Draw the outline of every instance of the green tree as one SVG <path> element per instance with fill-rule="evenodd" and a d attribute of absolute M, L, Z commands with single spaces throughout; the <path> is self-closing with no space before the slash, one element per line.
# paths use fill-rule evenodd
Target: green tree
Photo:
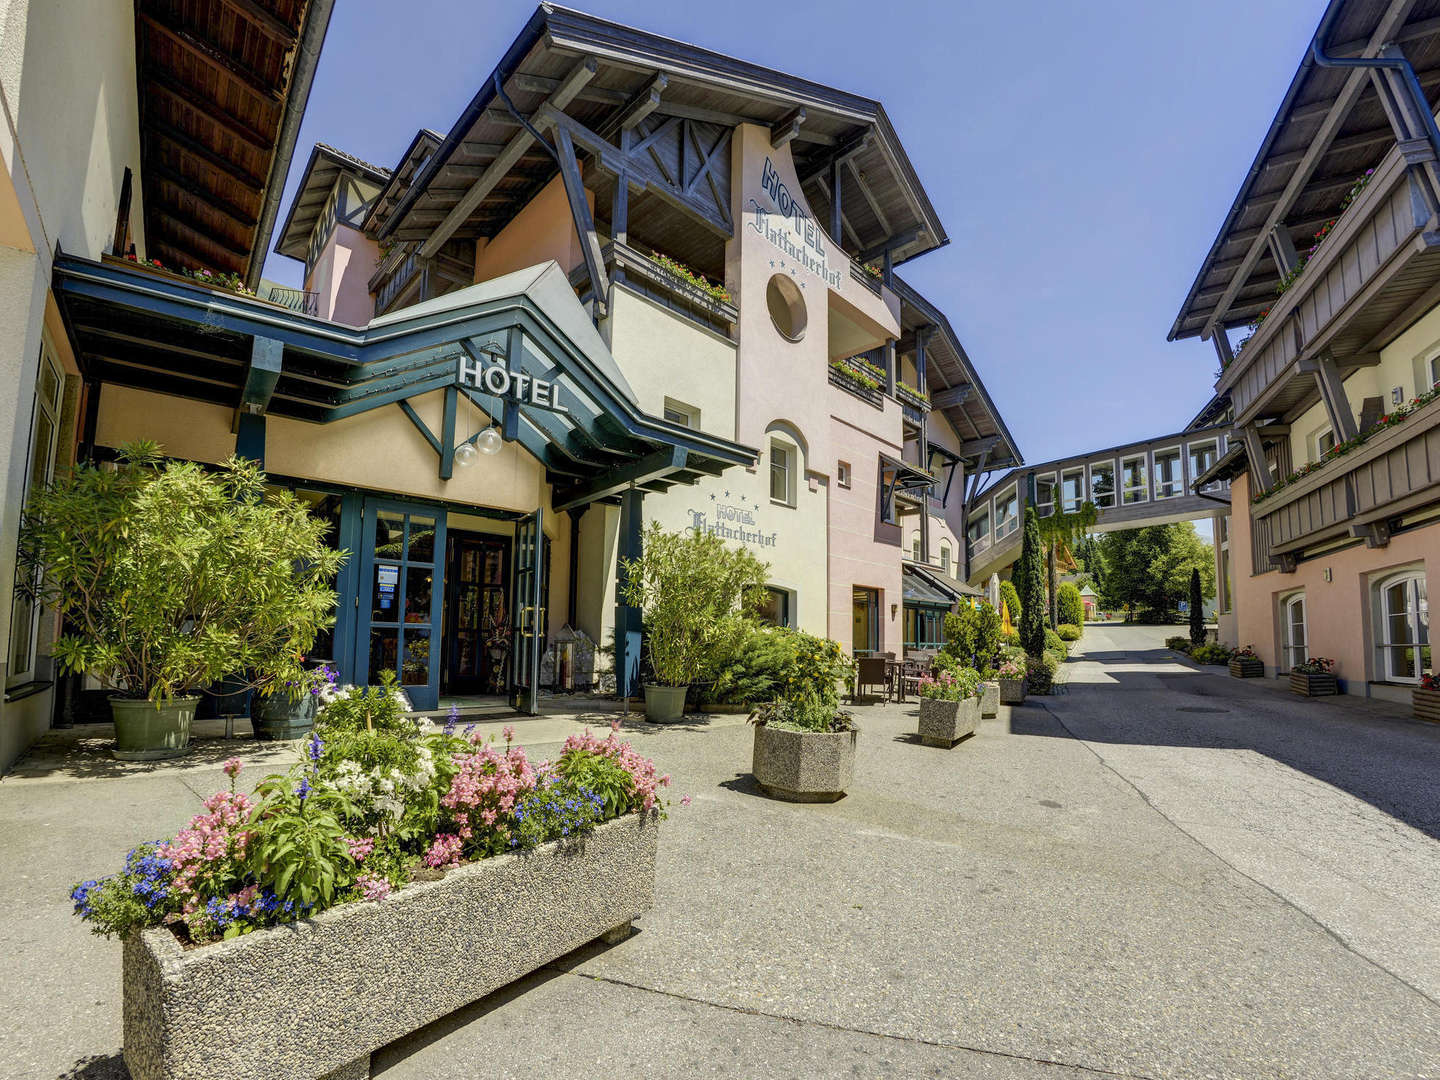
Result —
<path fill-rule="evenodd" d="M 1179 600 L 1187 595 L 1192 570 L 1199 571 L 1202 597 L 1214 596 L 1214 563 L 1210 546 L 1201 541 L 1190 522 L 1106 533 L 1099 541 L 1106 572 L 1098 589 L 1107 607 L 1159 613 L 1173 611 Z"/>
<path fill-rule="evenodd" d="M 1001 602 L 1008 611 L 1012 627 L 1018 630 L 1022 614 L 1022 609 L 1017 588 L 1012 580 L 1007 579 L 1000 583 L 1000 594 Z"/>
<path fill-rule="evenodd" d="M 1189 633 L 1192 644 L 1197 645 L 1203 644 L 1205 639 L 1205 632 L 1202 608 L 1202 589 L 1200 576 L 1198 568 L 1192 568 L 1189 589 Z"/>
<path fill-rule="evenodd" d="M 1022 611 L 1019 630 L 1021 646 L 1029 656 L 1038 657 L 1045 651 L 1045 597 L 1042 564 L 1042 547 L 1037 515 L 1033 507 L 1027 507 L 1025 513 L 1021 554 L 1017 567 L 1018 589 Z"/>
<path fill-rule="evenodd" d="M 1084 625 L 1084 608 L 1079 589 L 1074 583 L 1066 582 L 1058 586 L 1057 615 L 1059 624 L 1068 624 L 1080 627 Z"/>
<path fill-rule="evenodd" d="M 1075 511 L 1062 512 L 1057 509 L 1047 517 L 1038 519 L 1040 539 L 1044 546 L 1045 554 L 1049 625 L 1053 628 L 1057 623 L 1057 558 L 1060 547 L 1073 547 L 1087 535 L 1097 518 L 1097 510 L 1092 502 L 1086 501 Z"/>

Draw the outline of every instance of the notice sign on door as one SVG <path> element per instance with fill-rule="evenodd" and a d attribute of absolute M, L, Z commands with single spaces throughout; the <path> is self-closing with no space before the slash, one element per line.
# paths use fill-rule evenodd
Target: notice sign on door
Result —
<path fill-rule="evenodd" d="M 395 597 L 399 574 L 399 566 L 379 565 L 376 567 L 377 583 L 377 591 L 380 609 L 384 611 L 390 611 L 394 605 Z"/>
<path fill-rule="evenodd" d="M 555 383 L 519 372 L 514 372 L 499 364 L 492 364 L 462 356 L 457 359 L 457 385 L 471 388 L 525 405 L 532 406 L 555 412 L 567 413 L 568 409 L 560 400 L 561 387 Z"/>

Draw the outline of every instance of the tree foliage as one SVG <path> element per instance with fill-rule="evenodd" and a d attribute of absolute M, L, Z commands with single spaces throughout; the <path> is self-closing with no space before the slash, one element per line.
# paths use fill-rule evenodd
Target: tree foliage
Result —
<path fill-rule="evenodd" d="M 1205 631 L 1203 617 L 1202 587 L 1198 568 L 1193 568 L 1191 572 L 1189 590 L 1189 634 L 1192 644 L 1197 645 L 1203 644 L 1205 639 Z"/>
<path fill-rule="evenodd" d="M 1021 555 L 1016 569 L 1017 585 L 1022 611 L 1020 626 L 1020 643 L 1029 656 L 1035 657 L 1043 654 L 1045 642 L 1045 590 L 1042 565 L 1043 554 L 1038 519 L 1033 507 L 1027 507 L 1025 514 Z"/>
<path fill-rule="evenodd" d="M 264 475 L 253 461 L 233 457 L 213 471 L 195 463 L 164 460 L 156 443 L 138 442 L 123 447 L 117 469 L 80 465 L 31 495 L 23 527 L 22 558 L 44 604 L 66 619 L 67 632 L 55 642 L 55 658 L 66 671 L 91 674 L 120 695 L 161 701 L 243 673 L 257 686 L 282 685 L 304 678 L 301 663 L 319 631 L 332 623 L 336 596 L 331 584 L 345 556 L 326 544 L 326 525 L 289 491 L 266 491 Z"/>
<path fill-rule="evenodd" d="M 961 666 L 983 670 L 994 666 L 1001 644 L 1001 620 L 998 612 L 987 603 L 981 602 L 973 606 L 962 603 L 958 610 L 946 614 L 944 621 L 945 644 L 942 653 L 955 659 Z"/>
<path fill-rule="evenodd" d="M 1057 615 L 1059 624 L 1063 625 L 1082 626 L 1084 622 L 1084 607 L 1079 588 L 1074 583 L 1064 582 L 1057 589 Z"/>
<path fill-rule="evenodd" d="M 1213 555 L 1210 546 L 1202 541 L 1189 522 L 1106 533 L 1098 541 L 1106 572 L 1098 588 L 1107 607 L 1160 612 L 1172 611 L 1187 594 L 1192 570 L 1199 572 L 1202 598 L 1214 597 L 1215 588 Z"/>
<path fill-rule="evenodd" d="M 1018 629 L 1021 619 L 1022 609 L 1017 588 L 1012 580 L 1007 579 L 1000 583 L 1000 596 L 1001 602 L 1008 611 L 1012 628 Z"/>

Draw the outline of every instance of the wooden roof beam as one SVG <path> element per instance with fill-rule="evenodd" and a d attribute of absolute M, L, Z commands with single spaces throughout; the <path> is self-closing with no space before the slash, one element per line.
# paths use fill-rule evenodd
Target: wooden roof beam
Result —
<path fill-rule="evenodd" d="M 1202 339 L 1208 339 L 1219 322 L 1225 319 L 1229 307 L 1239 292 L 1254 265 L 1266 251 L 1271 230 L 1282 221 L 1297 197 L 1306 186 L 1313 172 L 1365 88 L 1370 85 L 1369 72 L 1361 67 L 1350 70 L 1342 89 L 1330 107 L 1285 188 L 1274 201 L 1273 208 L 1255 240 L 1251 242 L 1239 269 L 1232 278 L 1201 332 Z M 1365 53 L 1372 56 L 1399 31 L 1417 0 L 1391 0 L 1370 38 Z"/>
<path fill-rule="evenodd" d="M 269 83 L 252 70 L 240 64 L 214 44 L 198 37 L 187 30 L 169 25 L 146 11 L 137 11 L 137 18 L 143 23 L 182 48 L 211 68 L 234 79 L 257 97 L 272 105 L 281 105 L 284 96 L 280 90 Z"/>
<path fill-rule="evenodd" d="M 273 140 L 256 131 L 243 121 L 222 109 L 214 100 L 174 79 L 167 73 L 151 65 L 146 65 L 141 77 L 148 88 L 191 108 L 236 138 L 246 143 L 258 152 L 269 154 L 273 149 Z"/>
<path fill-rule="evenodd" d="M 772 120 L 695 106 L 684 105 L 671 101 L 664 101 L 656 111 L 660 115 L 670 116 L 729 127 L 747 124 L 770 128 Z M 795 141 L 833 147 L 837 142 L 835 137 L 812 130 L 801 128 L 794 137 Z"/>
<path fill-rule="evenodd" d="M 178 187 L 187 197 L 193 198 L 219 213 L 229 218 L 237 224 L 246 229 L 253 229 L 257 223 L 257 218 L 234 204 L 211 193 L 197 190 L 193 182 L 187 180 L 177 172 L 160 163 L 151 164 L 149 171 L 154 177 Z"/>
<path fill-rule="evenodd" d="M 802 185 L 825 174 L 836 164 L 842 164 L 866 150 L 870 143 L 871 133 L 868 128 L 839 144 L 831 151 L 808 163 L 805 172 L 799 175 L 799 180 Z"/>
<path fill-rule="evenodd" d="M 846 162 L 846 166 L 862 196 L 881 226 L 883 232 L 888 235 L 893 232 L 893 228 L 878 202 L 869 186 L 865 176 L 857 167 L 853 159 Z"/>
<path fill-rule="evenodd" d="M 668 77 L 661 71 L 655 74 L 613 117 L 607 120 L 601 133 L 608 136 L 612 131 L 631 131 L 657 109 L 660 104 L 662 95 L 668 84 Z"/>
<path fill-rule="evenodd" d="M 212 150 L 173 126 L 152 119 L 146 125 L 151 133 L 181 150 L 198 158 L 236 182 L 256 196 L 261 194 L 264 183 L 222 155 Z"/>
<path fill-rule="evenodd" d="M 491 163 L 482 175 L 460 199 L 419 249 L 420 258 L 428 258 L 436 254 L 447 240 L 464 224 L 471 214 L 534 143 L 533 135 L 523 129 L 506 144 L 505 148 Z M 595 75 L 598 70 L 598 60 L 592 56 L 587 56 L 577 63 L 546 100 L 544 104 L 562 110 Z"/>
<path fill-rule="evenodd" d="M 861 262 L 868 262 L 874 259 L 882 257 L 887 251 L 894 251 L 924 237 L 924 230 L 917 227 L 905 230 L 900 233 L 892 235 L 880 243 L 860 252 L 856 257 Z"/>
<path fill-rule="evenodd" d="M 786 145 L 797 137 L 806 118 L 806 109 L 802 106 L 797 106 L 785 114 L 770 127 L 770 139 L 772 148 L 777 149 Z"/>
<path fill-rule="evenodd" d="M 942 409 L 961 405 L 970 398 L 972 389 L 969 384 L 963 383 L 938 391 L 930 396 L 932 408 Z"/>
<path fill-rule="evenodd" d="M 219 0 L 223 5 L 240 15 L 258 31 L 287 48 L 293 46 L 298 37 L 298 31 L 253 0 Z"/>

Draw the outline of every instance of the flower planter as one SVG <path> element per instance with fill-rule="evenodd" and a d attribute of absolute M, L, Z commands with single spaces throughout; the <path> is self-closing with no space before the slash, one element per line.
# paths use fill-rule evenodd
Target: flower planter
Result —
<path fill-rule="evenodd" d="M 752 760 L 752 772 L 763 791 L 777 798 L 797 802 L 828 802 L 842 798 L 853 777 L 857 731 L 827 732 L 805 732 L 772 727 L 767 724 L 756 724 Z"/>
<path fill-rule="evenodd" d="M 116 759 L 126 761 L 147 761 L 177 757 L 188 753 L 191 727 L 199 700 L 199 696 L 171 699 L 158 705 L 146 699 L 134 699 L 111 696 L 109 700 L 116 733 L 116 741 L 112 754 Z"/>
<path fill-rule="evenodd" d="M 645 683 L 645 716 L 648 721 L 656 723 L 670 723 L 680 721 L 683 716 L 688 686 L 664 686 Z"/>
<path fill-rule="evenodd" d="M 1428 690 L 1421 687 L 1415 687 L 1412 692 L 1413 713 L 1416 718 L 1434 722 L 1440 722 L 1440 690 Z"/>
<path fill-rule="evenodd" d="M 959 701 L 922 698 L 920 705 L 919 734 L 922 743 L 927 746 L 950 748 L 960 739 L 974 733 L 978 728 L 981 711 L 981 698 L 970 697 Z"/>
<path fill-rule="evenodd" d="M 300 739 L 308 735 L 312 729 L 317 710 L 316 697 L 308 693 L 298 701 L 290 699 L 285 693 L 259 698 L 258 708 L 253 712 L 256 717 L 253 723 L 256 739 L 271 741 Z"/>
<path fill-rule="evenodd" d="M 1230 659 L 1228 667 L 1229 673 L 1232 677 L 1241 678 L 1264 678 L 1264 662 L 1258 657 L 1236 657 Z"/>
<path fill-rule="evenodd" d="M 451 870 L 439 881 L 413 884 L 378 903 L 358 902 L 329 910 L 315 918 L 188 950 L 165 928 L 148 929 L 125 940 L 123 959 L 123 1028 L 125 1061 L 134 1080 L 283 1080 L 368 1078 L 371 1052 L 528 974 L 591 940 L 618 941 L 653 902 L 659 815 L 628 815 L 602 825 L 586 837 L 547 844 L 529 853 L 494 857 Z"/>
<path fill-rule="evenodd" d="M 998 714 L 998 710 L 1000 702 L 1000 685 L 998 681 L 987 681 L 981 683 L 980 710 L 982 718 L 995 718 Z"/>
<path fill-rule="evenodd" d="M 1309 674 L 1292 671 L 1289 676 L 1289 686 L 1291 691 L 1307 697 L 1336 695 L 1338 691 L 1336 677 L 1333 673 L 1319 674 Z"/>
<path fill-rule="evenodd" d="M 1026 681 L 1022 679 L 999 679 L 999 699 L 1001 704 L 1010 705 L 1016 705 L 1023 704 L 1026 696 Z"/>

